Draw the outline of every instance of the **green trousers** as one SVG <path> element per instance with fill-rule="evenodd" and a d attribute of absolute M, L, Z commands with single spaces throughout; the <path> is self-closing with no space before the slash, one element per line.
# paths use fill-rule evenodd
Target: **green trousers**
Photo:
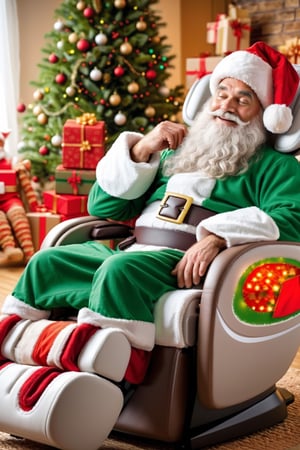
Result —
<path fill-rule="evenodd" d="M 46 310 L 58 307 L 73 307 L 79 310 L 84 307 L 107 317 L 153 322 L 153 306 L 160 296 L 169 291 L 177 288 L 177 279 L 170 273 L 184 253 L 177 250 L 169 249 L 158 251 L 127 251 L 113 250 L 94 241 L 81 244 L 74 244 L 42 250 L 35 254 L 27 265 L 12 294 L 18 299 L 36 308 Z"/>

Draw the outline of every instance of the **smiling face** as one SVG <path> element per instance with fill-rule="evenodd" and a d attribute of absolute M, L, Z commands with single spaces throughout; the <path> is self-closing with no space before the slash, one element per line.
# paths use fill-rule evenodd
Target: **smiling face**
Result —
<path fill-rule="evenodd" d="M 230 117 L 222 116 L 223 113 L 230 113 L 237 117 L 241 121 L 245 124 L 252 121 L 261 111 L 262 107 L 254 91 L 247 85 L 243 82 L 234 78 L 225 78 L 220 82 L 212 99 L 211 108 L 212 112 L 220 111 L 220 114 L 215 115 L 215 120 L 223 124 L 234 127 L 239 124 Z"/>

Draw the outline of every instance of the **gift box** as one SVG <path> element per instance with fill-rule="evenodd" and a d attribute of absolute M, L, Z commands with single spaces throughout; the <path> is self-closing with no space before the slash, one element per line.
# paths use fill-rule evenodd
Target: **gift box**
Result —
<path fill-rule="evenodd" d="M 2 158 L 1 160 L 0 158 L 0 171 L 5 170 L 13 169 L 12 168 L 11 160 L 10 160 L 6 158 Z"/>
<path fill-rule="evenodd" d="M 222 55 L 238 50 L 244 50 L 248 48 L 250 43 L 250 32 L 251 28 L 250 23 L 250 19 L 245 19 L 242 21 L 237 19 L 233 20 L 229 18 L 225 18 L 218 22 L 218 26 L 217 39 L 215 53 L 218 55 Z"/>
<path fill-rule="evenodd" d="M 39 250 L 44 239 L 49 231 L 56 225 L 61 222 L 61 216 L 57 214 L 53 214 L 50 212 L 28 212 L 27 215 L 30 224 L 33 243 L 35 251 Z"/>
<path fill-rule="evenodd" d="M 96 176 L 95 170 L 72 169 L 68 169 L 61 165 L 58 165 L 55 171 L 55 189 L 56 193 L 61 194 L 84 195 L 88 195 L 89 191 L 94 183 Z"/>
<path fill-rule="evenodd" d="M 244 50 L 248 48 L 250 43 L 251 20 L 250 19 L 248 10 L 237 6 L 233 4 L 229 4 L 228 9 L 228 16 L 219 14 L 217 22 L 217 36 L 215 50 L 216 55 L 223 55 L 238 50 Z"/>
<path fill-rule="evenodd" d="M 104 155 L 105 126 L 103 121 L 97 121 L 94 114 L 85 114 L 74 120 L 70 119 L 65 122 L 63 129 L 62 158 L 62 164 L 65 168 L 90 169 L 95 169 L 98 162 Z"/>
<path fill-rule="evenodd" d="M 15 170 L 0 170 L 0 194 L 10 193 L 17 192 L 17 175 Z"/>
<path fill-rule="evenodd" d="M 286 56 L 290 63 L 295 64 L 299 64 L 300 62 L 300 39 L 297 37 L 286 40 L 284 45 L 280 45 L 278 48 L 278 51 Z"/>
<path fill-rule="evenodd" d="M 212 22 L 208 22 L 206 25 L 206 42 L 210 44 L 216 44 L 217 40 L 217 36 L 218 24 L 219 20 L 226 18 L 226 14 L 219 14 L 217 17 L 216 21 Z"/>
<path fill-rule="evenodd" d="M 241 20 L 241 21 L 250 19 L 249 18 L 249 13 L 248 9 L 234 4 L 235 3 L 230 3 L 228 6 L 228 15 L 230 19 L 235 20 Z M 222 15 L 217 16 L 221 19 L 225 18 Z"/>
<path fill-rule="evenodd" d="M 198 58 L 186 58 L 186 89 L 190 89 L 194 82 L 205 75 L 211 73 L 219 62 L 221 61 L 222 57 L 220 56 L 201 56 Z"/>
<path fill-rule="evenodd" d="M 87 208 L 87 204 L 88 196 L 86 195 L 57 194 L 53 189 L 48 191 L 44 191 L 43 194 L 44 204 L 48 211 L 50 211 L 53 213 L 67 216 L 71 217 L 78 217 L 88 215 Z"/>

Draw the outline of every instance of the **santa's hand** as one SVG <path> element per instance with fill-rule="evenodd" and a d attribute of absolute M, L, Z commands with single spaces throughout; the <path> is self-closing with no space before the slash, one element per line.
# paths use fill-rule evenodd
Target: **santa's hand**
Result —
<path fill-rule="evenodd" d="M 199 285 L 201 278 L 205 273 L 209 265 L 220 251 L 227 246 L 225 240 L 213 234 L 210 234 L 189 248 L 173 270 L 172 274 L 176 276 L 179 289 L 180 288 L 190 288 L 194 285 Z"/>
<path fill-rule="evenodd" d="M 181 144 L 183 140 L 186 135 L 187 129 L 185 125 L 178 123 L 167 121 L 163 121 L 147 134 L 139 141 L 135 144 L 131 150 L 131 158 L 136 162 L 148 162 L 152 154 L 163 150 L 167 148 L 175 149 Z"/>

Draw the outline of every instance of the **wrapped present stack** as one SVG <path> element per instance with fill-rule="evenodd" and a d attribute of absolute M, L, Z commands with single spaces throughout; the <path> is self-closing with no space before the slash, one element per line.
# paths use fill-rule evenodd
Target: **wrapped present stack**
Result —
<path fill-rule="evenodd" d="M 70 218 L 87 215 L 87 200 L 89 192 L 95 180 L 95 171 L 98 161 L 103 157 L 104 153 L 105 126 L 103 121 L 97 121 L 94 114 L 86 113 L 75 119 L 70 119 L 65 122 L 63 129 L 62 158 L 62 164 L 57 167 L 55 173 L 55 190 L 47 191 L 43 193 L 44 204 L 46 208 L 56 214 L 61 214 L 61 220 L 65 220 Z"/>
<path fill-rule="evenodd" d="M 293 64 L 299 64 L 300 62 L 300 38 L 296 37 L 292 38 L 285 41 L 285 44 L 278 47 L 278 51 L 285 55 L 289 61 Z"/>
<path fill-rule="evenodd" d="M 196 58 L 186 58 L 186 89 L 190 89 L 193 84 L 196 80 L 201 78 L 205 75 L 211 73 L 215 67 L 222 58 L 221 56 L 211 56 L 208 54 L 200 54 L 200 56 Z"/>
<path fill-rule="evenodd" d="M 104 156 L 105 127 L 104 122 L 96 120 L 95 115 L 87 113 L 73 120 L 70 119 L 65 122 L 63 129 L 62 160 L 62 164 L 57 167 L 55 173 L 55 189 L 51 190 L 47 190 L 43 192 L 43 205 L 39 206 L 36 213 L 29 214 L 29 216 L 35 240 L 35 245 L 36 249 L 40 248 L 43 239 L 53 226 L 62 221 L 72 218 L 88 215 L 87 206 L 88 194 L 95 180 L 95 171 L 97 163 Z"/>
<path fill-rule="evenodd" d="M 215 45 L 215 54 L 222 56 L 237 50 L 243 50 L 248 48 L 250 44 L 251 21 L 249 17 L 249 13 L 247 9 L 236 6 L 230 3 L 228 9 L 228 14 L 219 14 L 214 22 L 207 24 L 207 42 Z"/>
<path fill-rule="evenodd" d="M 214 45 L 214 55 L 207 53 L 201 54 L 196 58 L 186 58 L 186 88 L 190 89 L 194 82 L 205 75 L 211 73 L 224 56 L 234 51 L 248 48 L 250 44 L 250 37 L 251 25 L 248 10 L 229 3 L 228 14 L 218 14 L 215 21 L 207 23 L 207 33 L 206 37 L 207 43 Z"/>

